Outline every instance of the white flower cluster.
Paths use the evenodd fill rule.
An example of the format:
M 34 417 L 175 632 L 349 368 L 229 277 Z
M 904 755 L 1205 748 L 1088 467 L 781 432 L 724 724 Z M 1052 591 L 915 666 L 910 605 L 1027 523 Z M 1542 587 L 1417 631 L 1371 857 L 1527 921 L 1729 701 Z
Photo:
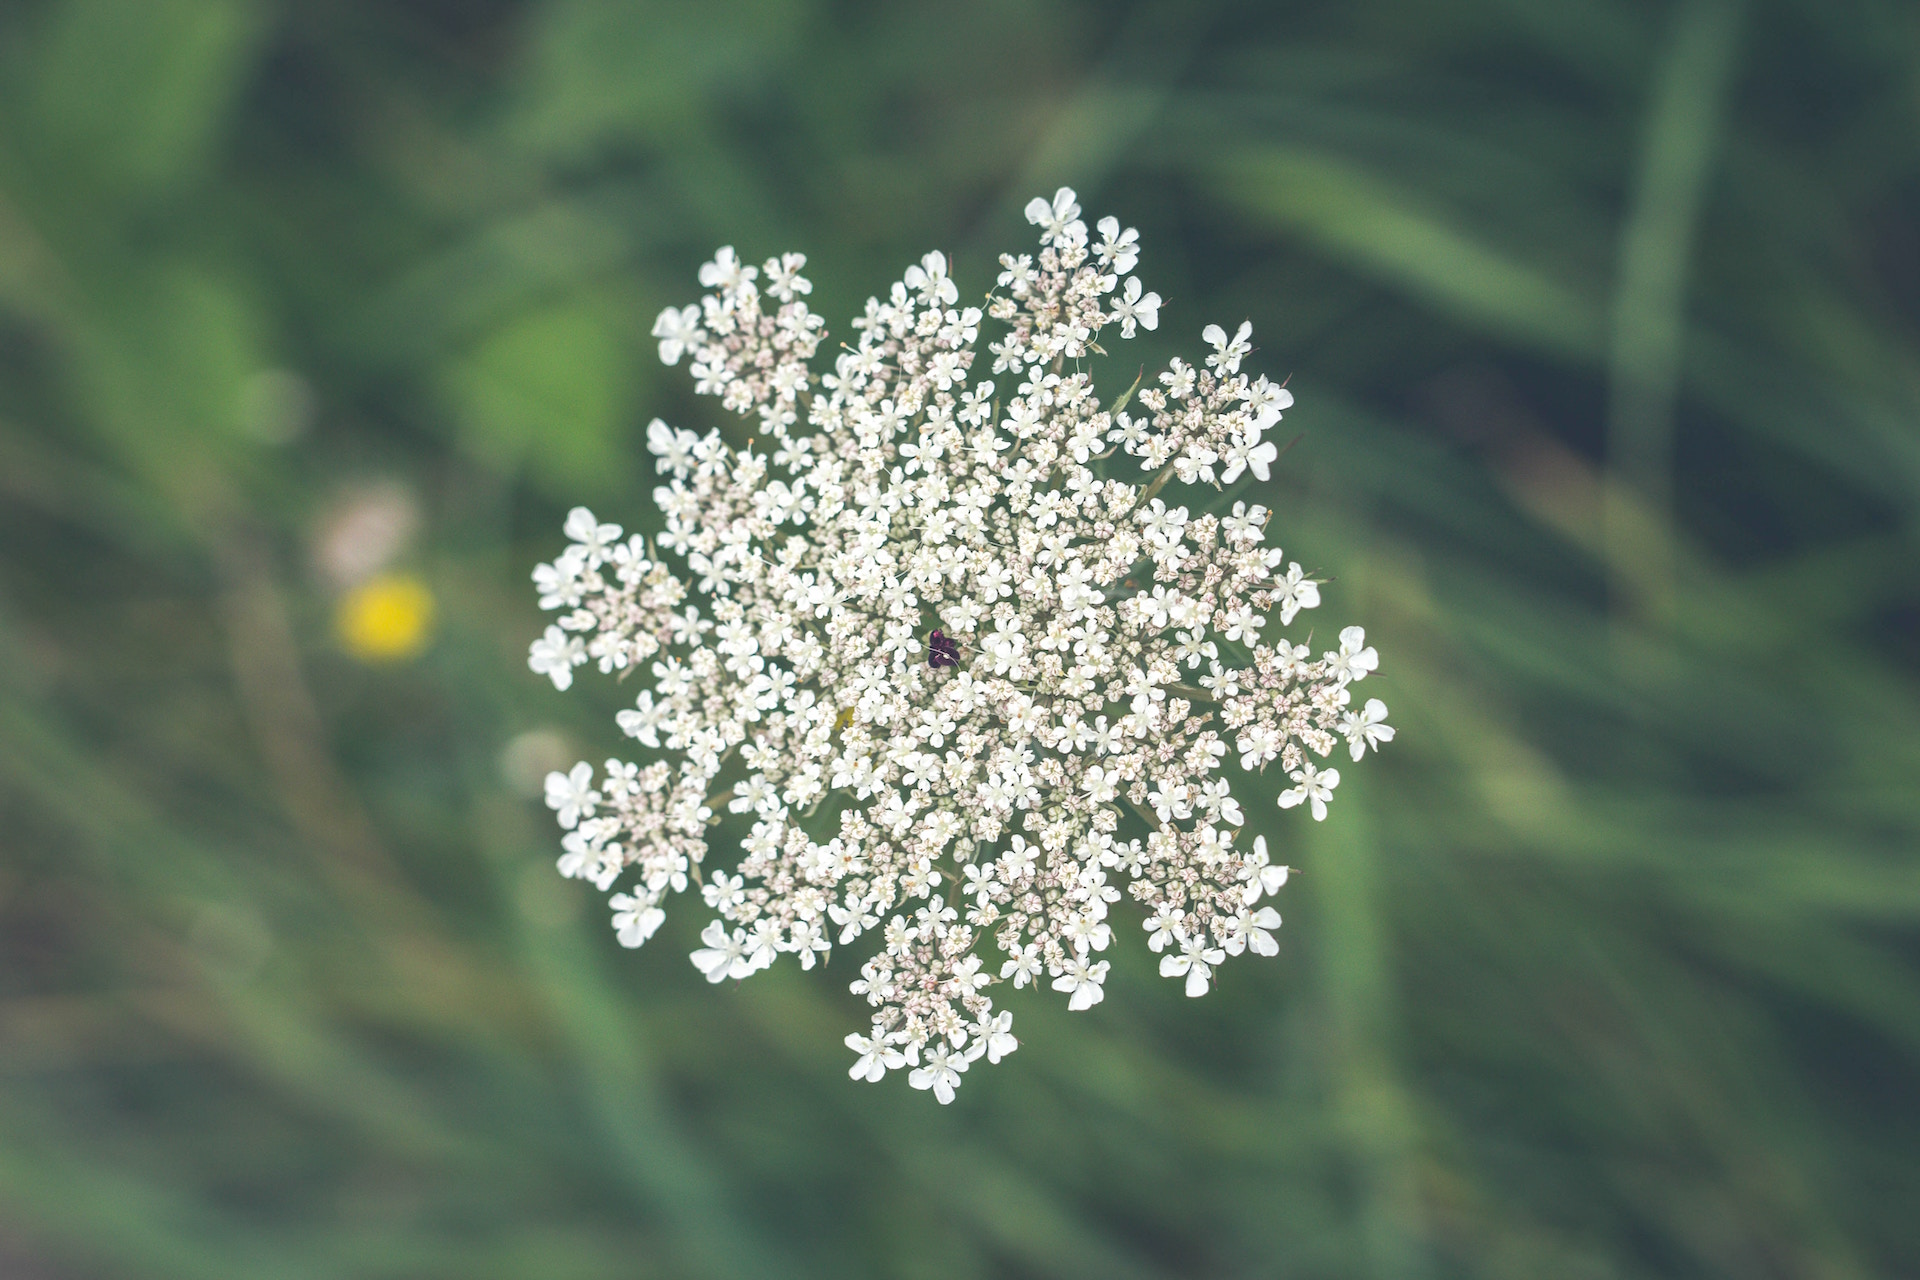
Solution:
M 1345 739 L 1354 760 L 1394 734 L 1377 699 L 1354 712 L 1350 689 L 1378 664 L 1357 626 L 1321 656 L 1262 631 L 1318 604 L 1318 584 L 1263 539 L 1269 512 L 1240 500 L 1225 514 L 1196 514 L 1159 496 L 1170 480 L 1221 487 L 1250 472 L 1264 481 L 1277 450 L 1264 436 L 1293 400 L 1287 389 L 1241 372 L 1250 332 L 1207 327 L 1204 368 L 1176 360 L 1150 384 L 1104 407 L 1081 364 L 1107 329 L 1157 328 L 1160 300 L 1134 277 L 1137 233 L 1105 218 L 1093 243 L 1071 190 L 1027 208 L 1042 233 L 1038 255 L 1007 256 L 986 308 L 963 307 L 944 256 L 932 252 L 853 322 L 859 338 L 822 374 L 809 365 L 822 335 L 797 254 L 746 266 L 727 248 L 701 270 L 701 304 L 662 312 L 654 331 L 666 364 L 689 356 L 697 389 L 757 421 L 764 452 L 654 422 L 647 441 L 668 481 L 654 492 L 666 526 L 655 546 L 576 508 L 565 525 L 572 545 L 534 574 L 543 607 L 564 611 L 532 649 L 531 666 L 566 689 L 578 664 L 651 673 L 619 727 L 675 761 L 552 774 L 547 796 L 566 832 L 560 870 L 606 889 L 633 871 L 612 902 L 620 941 L 638 947 L 660 926 L 663 898 L 695 881 L 715 915 L 691 959 L 711 981 L 746 977 L 790 952 L 804 968 L 875 930 L 882 941 L 852 986 L 875 1010 L 850 1074 L 875 1081 L 894 1067 L 945 1103 L 971 1063 L 1012 1052 L 1011 1013 L 993 1009 L 990 986 L 1049 982 L 1078 1011 L 1102 1000 L 1113 903 L 1134 898 L 1163 972 L 1200 996 L 1227 954 L 1274 954 L 1278 914 L 1262 902 L 1287 880 L 1260 837 L 1241 845 L 1245 816 L 1225 772 L 1230 748 L 1246 770 L 1277 762 L 1296 784 L 1279 801 L 1323 817 L 1340 772 L 1316 765 Z M 700 873 L 719 806 L 751 823 L 737 867 Z M 984 321 L 1005 327 L 991 351 L 993 381 L 975 376 Z M 1123 450 L 1146 474 L 1140 484 L 1110 474 Z

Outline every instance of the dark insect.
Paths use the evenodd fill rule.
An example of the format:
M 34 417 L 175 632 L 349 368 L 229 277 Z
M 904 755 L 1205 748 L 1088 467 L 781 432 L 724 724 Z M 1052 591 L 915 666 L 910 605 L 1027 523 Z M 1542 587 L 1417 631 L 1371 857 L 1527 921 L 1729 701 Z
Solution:
M 960 651 L 958 641 L 936 628 L 930 633 L 928 665 L 933 668 L 957 666 L 960 660 Z

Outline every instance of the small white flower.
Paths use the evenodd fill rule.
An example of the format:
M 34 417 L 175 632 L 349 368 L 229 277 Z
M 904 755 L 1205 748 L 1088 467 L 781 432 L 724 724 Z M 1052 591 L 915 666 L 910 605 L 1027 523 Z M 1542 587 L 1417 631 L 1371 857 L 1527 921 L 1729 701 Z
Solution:
M 578 636 L 569 636 L 557 626 L 550 625 L 542 636 L 530 645 L 529 666 L 534 673 L 548 675 L 557 690 L 565 690 L 571 686 L 573 668 L 586 662 L 585 644 Z
M 849 1072 L 851 1079 L 878 1082 L 888 1069 L 897 1069 L 907 1064 L 907 1058 L 881 1036 L 867 1037 L 856 1033 L 846 1036 L 844 1043 L 858 1055 L 856 1062 Z
M 741 979 L 750 975 L 755 969 L 750 957 L 751 945 L 745 930 L 736 929 L 729 933 L 718 919 L 710 922 L 701 934 L 701 940 L 707 946 L 691 953 L 690 960 L 714 984 L 730 978 Z
M 753 281 L 757 275 L 756 268 L 741 263 L 731 246 L 724 246 L 718 250 L 713 261 L 703 265 L 698 271 L 698 279 L 702 286 L 732 292 Z
M 1018 257 L 1008 256 L 1002 259 L 1007 269 L 1000 273 L 997 279 L 998 286 L 1009 289 L 1015 297 L 1025 296 L 1035 281 L 1036 277 L 1032 258 L 1028 255 L 1019 255 Z M 1031 204 L 1029 210 L 1029 221 L 1034 220 L 1031 215 Z M 1045 203 L 1035 199 L 1034 204 Z
M 1278 804 L 1282 808 L 1292 808 L 1304 802 L 1309 804 L 1314 819 L 1321 822 L 1325 819 L 1332 792 L 1341 779 L 1338 769 L 1318 770 L 1310 761 L 1289 775 L 1298 786 L 1281 793 Z
M 1264 835 L 1255 836 L 1252 852 L 1248 855 L 1243 876 L 1245 883 L 1245 901 L 1249 906 L 1257 902 L 1262 895 L 1273 895 L 1286 884 L 1290 873 L 1290 867 L 1271 865 Z
M 532 573 L 540 599 L 540 607 L 550 609 L 562 607 L 575 608 L 580 605 L 583 588 L 581 575 L 585 567 L 584 560 L 576 555 L 562 555 L 552 564 L 537 565 Z
M 909 1073 L 909 1082 L 915 1089 L 924 1090 L 931 1088 L 941 1105 L 953 1101 L 954 1093 L 961 1083 L 960 1074 L 967 1069 L 968 1061 L 964 1056 L 943 1046 L 926 1050 L 924 1063 Z
M 1082 1011 L 1100 1002 L 1104 997 L 1103 983 L 1111 964 L 1107 961 L 1089 962 L 1084 955 L 1074 955 L 1066 959 L 1063 973 L 1051 983 L 1053 990 L 1070 993 L 1069 1007 L 1070 1011 Z
M 1111 927 L 1103 920 L 1092 914 L 1086 914 L 1074 918 L 1063 930 L 1064 939 L 1072 946 L 1077 954 L 1083 957 L 1090 951 L 1104 951 L 1111 941 Z
M 1185 989 L 1187 996 L 1196 998 L 1205 995 L 1208 989 L 1213 967 L 1223 962 L 1227 954 L 1222 949 L 1207 946 L 1205 936 L 1197 933 L 1191 937 L 1179 938 L 1182 950 L 1162 956 L 1159 973 L 1164 977 L 1186 977 Z
M 1148 945 L 1153 952 L 1160 952 L 1182 932 L 1185 912 L 1176 908 L 1155 913 L 1145 920 L 1144 925 L 1149 933 Z
M 1037 982 L 1042 973 L 1042 959 L 1039 946 L 1021 947 L 1016 946 L 1012 953 L 1012 958 L 1003 963 L 1000 973 L 1002 980 L 1011 979 L 1016 990 L 1031 982 Z
M 1231 642 L 1243 642 L 1251 643 L 1256 640 L 1265 621 L 1249 607 L 1242 606 L 1228 613 L 1226 619 L 1225 638 Z
M 1042 244 L 1069 245 L 1083 243 L 1086 237 L 1085 223 L 1079 220 L 1080 208 L 1073 190 L 1064 186 L 1058 189 L 1051 202 L 1036 197 L 1026 206 L 1025 215 L 1029 222 L 1042 228 Z
M 646 942 L 657 930 L 666 918 L 664 912 L 647 900 L 624 894 L 615 894 L 609 901 L 615 912 L 612 921 L 621 945 L 630 948 L 637 948 Z
M 1329 670 L 1343 682 L 1360 680 L 1378 667 L 1378 656 L 1376 650 L 1365 645 L 1364 629 L 1356 626 L 1344 628 L 1340 634 L 1341 649 L 1329 658 Z
M 1393 740 L 1394 729 L 1384 723 L 1389 710 L 1379 698 L 1368 699 L 1360 713 L 1349 711 L 1342 718 L 1341 731 L 1347 738 L 1352 759 L 1357 762 L 1361 760 L 1370 746 L 1376 749 L 1380 743 Z
M 585 761 L 576 764 L 569 773 L 550 771 L 545 780 L 545 796 L 547 805 L 556 811 L 559 823 L 564 828 L 573 828 L 582 817 L 591 817 L 602 798 L 601 793 L 593 788 L 593 768 Z
M 744 880 L 737 876 L 730 877 L 724 872 L 717 872 L 702 889 L 703 899 L 709 907 L 724 912 L 736 907 L 745 901 Z
M 1138 231 L 1132 227 L 1121 230 L 1117 217 L 1106 216 L 1096 224 L 1102 240 L 1092 247 L 1092 253 L 1107 270 L 1117 275 L 1124 275 L 1132 271 L 1138 260 Z
M 1254 380 L 1248 390 L 1245 402 L 1247 411 L 1252 414 L 1259 430 L 1264 430 L 1278 420 L 1285 409 L 1290 408 L 1294 401 L 1292 393 L 1284 387 L 1273 384 L 1263 375 Z
M 1203 659 L 1212 660 L 1218 657 L 1218 647 L 1211 641 L 1204 638 L 1204 631 L 1196 630 L 1179 632 L 1175 656 L 1191 669 L 1199 667 Z M 1230 634 L 1226 637 L 1230 640 L 1238 639 L 1235 635 Z
M 673 429 L 656 417 L 649 425 L 647 440 L 648 449 L 660 459 L 657 465 L 658 471 L 671 473 L 682 478 L 692 469 L 695 461 L 695 452 L 701 441 L 690 431 Z M 670 491 L 665 496 L 673 497 Z
M 948 274 L 946 257 L 937 250 L 925 255 L 920 265 L 909 267 L 904 276 L 904 282 L 908 288 L 917 290 L 923 303 L 952 305 L 958 302 L 958 288 Z
M 1231 484 L 1246 470 L 1251 470 L 1256 479 L 1264 483 L 1269 480 L 1271 464 L 1278 459 L 1278 451 L 1273 442 L 1260 440 L 1258 430 L 1250 429 L 1236 438 L 1226 451 L 1226 464 L 1220 477 L 1223 484 Z
M 996 1064 L 1004 1057 L 1017 1049 L 1019 1042 L 1011 1033 L 1012 1015 L 1011 1011 L 1001 1011 L 987 1024 L 978 1029 L 978 1037 L 984 1046 L 985 1055 L 990 1064 Z
M 1207 358 L 1206 363 L 1223 374 L 1238 373 L 1242 359 L 1253 350 L 1248 340 L 1251 333 L 1251 322 L 1242 322 L 1235 337 L 1230 340 L 1219 325 L 1209 325 L 1203 330 L 1202 339 L 1215 347 L 1215 353 Z
M 1250 509 L 1246 502 L 1236 501 L 1230 514 L 1222 520 L 1222 531 L 1231 543 L 1250 543 L 1257 540 L 1264 525 L 1267 509 L 1255 503 Z
M 1270 907 L 1246 907 L 1231 922 L 1231 936 L 1224 948 L 1227 953 L 1237 955 L 1244 949 L 1263 956 L 1278 955 L 1279 944 L 1270 931 L 1281 927 L 1281 916 Z
M 1283 626 L 1290 625 L 1293 619 L 1301 609 L 1319 607 L 1320 601 L 1317 583 L 1305 577 L 1299 563 L 1291 563 L 1285 578 L 1276 583 L 1276 598 L 1281 608 L 1281 621 Z
M 751 778 L 743 780 L 735 785 L 735 794 L 728 806 L 730 812 L 740 813 L 759 809 L 775 796 L 775 789 L 764 774 L 755 773 Z
M 807 264 L 805 255 L 797 253 L 787 253 L 776 259 L 769 259 L 764 265 L 769 293 L 782 302 L 792 302 L 797 295 L 811 294 L 812 284 L 798 273 Z
M 1141 283 L 1137 277 L 1128 277 L 1122 294 L 1113 301 L 1113 318 L 1120 324 L 1122 337 L 1130 339 L 1135 336 L 1136 324 L 1148 330 L 1156 330 L 1158 325 L 1158 311 L 1162 301 L 1156 291 L 1143 293 Z
M 589 566 L 597 565 L 622 534 L 620 525 L 598 521 L 591 511 L 584 507 L 575 507 L 569 513 L 564 528 L 565 534 L 577 544 L 577 553 Z
M 669 306 L 659 314 L 652 328 L 652 335 L 659 340 L 659 359 L 667 366 L 677 365 L 683 353 L 703 336 L 699 323 L 700 307 L 688 306 L 677 310 Z

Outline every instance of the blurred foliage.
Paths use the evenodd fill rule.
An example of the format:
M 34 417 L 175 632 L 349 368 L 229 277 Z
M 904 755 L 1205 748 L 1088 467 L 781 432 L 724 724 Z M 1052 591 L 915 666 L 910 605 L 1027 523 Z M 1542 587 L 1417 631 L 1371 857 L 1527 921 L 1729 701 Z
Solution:
M 167 1277 L 1554 1276 L 1874 1277 L 1920 1270 L 1920 162 L 1920 15 L 1893 0 L 1515 0 L 1087 4 L 625 0 L 25 0 L 0 8 L 0 1263 L 12 1274 Z M 523 665 L 540 620 L 527 579 L 573 501 L 652 528 L 639 424 L 716 421 L 654 363 L 645 329 L 717 244 L 810 254 L 821 314 L 842 318 L 928 247 L 949 249 L 970 292 L 1026 234 L 1019 205 L 1063 182 L 1142 229 L 1146 279 L 1170 300 L 1143 359 L 1189 349 L 1203 323 L 1252 318 L 1267 371 L 1293 374 L 1304 438 L 1264 494 L 1288 549 L 1329 572 L 1328 617 L 1366 623 L 1400 737 L 1351 779 L 1327 824 L 1260 819 L 1296 866 L 1281 958 L 1229 965 L 1214 997 L 1188 1003 L 1135 941 L 1118 948 L 1111 1000 L 1071 1018 L 1050 995 L 1015 998 L 1024 1049 L 940 1108 L 899 1081 L 851 1085 L 839 1036 L 859 1021 L 843 979 L 790 968 L 714 990 L 684 960 L 702 912 L 682 909 L 652 947 L 621 953 L 598 903 L 551 872 L 557 834 L 533 794 L 545 768 L 617 749 L 610 681 L 560 699 Z M 364 664 L 339 646 L 338 610 L 384 572 L 426 585 L 431 647 L 415 659 Z

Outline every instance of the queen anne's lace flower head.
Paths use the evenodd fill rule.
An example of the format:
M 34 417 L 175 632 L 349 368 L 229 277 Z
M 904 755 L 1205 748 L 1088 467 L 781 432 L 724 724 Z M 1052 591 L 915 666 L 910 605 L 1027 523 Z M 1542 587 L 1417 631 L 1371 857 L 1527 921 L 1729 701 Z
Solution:
M 970 1064 L 1012 1052 L 1011 1013 L 994 1010 L 989 988 L 1047 984 L 1078 1011 L 1103 999 L 1115 902 L 1133 897 L 1164 975 L 1203 995 L 1227 955 L 1275 953 L 1279 915 L 1261 901 L 1286 883 L 1230 791 L 1229 752 L 1249 771 L 1277 762 L 1294 784 L 1279 800 L 1324 819 L 1340 773 L 1316 764 L 1345 743 L 1354 761 L 1394 735 L 1378 698 L 1353 711 L 1349 689 L 1378 666 L 1358 626 L 1321 656 L 1264 630 L 1319 604 L 1318 583 L 1264 540 L 1269 511 L 1242 500 L 1217 515 L 1167 503 L 1168 483 L 1217 487 L 1268 474 L 1277 449 L 1265 436 L 1293 401 L 1287 389 L 1241 372 L 1252 330 L 1207 326 L 1202 367 L 1176 359 L 1146 385 L 1104 406 L 1083 366 L 1107 329 L 1157 328 L 1160 299 L 1133 277 L 1138 233 L 1104 218 L 1092 244 L 1073 191 L 1028 206 L 1042 239 L 1038 255 L 1007 255 L 986 308 L 962 306 L 945 256 L 931 252 L 852 322 L 858 338 L 819 373 L 810 364 L 824 336 L 797 253 L 751 267 L 725 247 L 698 275 L 710 292 L 695 306 L 663 310 L 653 330 L 667 365 L 688 356 L 696 390 L 757 421 L 746 444 L 653 422 L 647 442 L 668 482 L 654 491 L 666 531 L 652 544 L 576 508 L 565 525 L 572 545 L 534 574 L 542 605 L 562 615 L 532 647 L 530 665 L 565 690 L 577 665 L 650 675 L 618 726 L 661 759 L 552 774 L 546 790 L 565 830 L 560 871 L 610 890 L 619 941 L 639 947 L 662 923 L 662 901 L 695 882 L 713 915 L 691 960 L 713 982 L 746 977 L 790 953 L 804 969 L 873 932 L 881 938 L 851 987 L 874 1007 L 869 1031 L 847 1036 L 856 1080 L 906 1067 L 911 1084 L 949 1101 Z M 736 868 L 703 872 L 720 809 L 751 823 Z M 989 319 L 1002 327 L 983 378 L 980 333 Z M 1138 460 L 1137 484 L 1115 454 Z

